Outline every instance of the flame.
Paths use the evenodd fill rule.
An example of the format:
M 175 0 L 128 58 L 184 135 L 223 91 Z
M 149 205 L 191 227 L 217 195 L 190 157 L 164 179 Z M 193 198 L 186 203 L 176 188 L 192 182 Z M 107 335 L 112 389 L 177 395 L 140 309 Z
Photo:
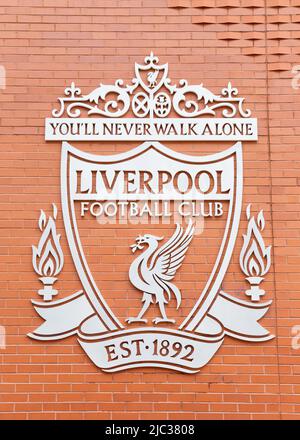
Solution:
M 54 277 L 60 273 L 64 263 L 64 258 L 60 243 L 60 235 L 56 231 L 56 226 L 55 221 L 57 217 L 57 209 L 54 203 L 53 206 L 53 217 L 49 216 L 48 221 L 45 212 L 41 211 L 39 222 L 39 227 L 42 233 L 38 246 L 39 247 L 32 246 L 32 262 L 35 272 L 42 277 Z
M 251 218 L 250 209 L 250 203 L 247 207 L 247 215 L 248 223 L 247 234 L 243 234 L 244 241 L 240 256 L 240 265 L 242 270 L 246 276 L 261 277 L 265 275 L 270 268 L 271 262 L 271 246 L 265 247 L 264 241 L 261 233 L 264 229 L 265 225 L 265 221 L 263 211 L 259 213 L 256 220 L 253 216 Z

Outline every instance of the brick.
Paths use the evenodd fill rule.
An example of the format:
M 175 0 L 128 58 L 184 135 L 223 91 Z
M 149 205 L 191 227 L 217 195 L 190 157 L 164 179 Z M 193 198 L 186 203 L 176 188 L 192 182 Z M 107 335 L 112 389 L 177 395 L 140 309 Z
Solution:
M 168 6 L 171 8 L 187 8 L 191 6 L 191 0 L 168 0 Z
M 218 33 L 217 36 L 220 40 L 239 40 L 241 38 L 241 34 L 237 32 L 221 32 L 223 33 Z

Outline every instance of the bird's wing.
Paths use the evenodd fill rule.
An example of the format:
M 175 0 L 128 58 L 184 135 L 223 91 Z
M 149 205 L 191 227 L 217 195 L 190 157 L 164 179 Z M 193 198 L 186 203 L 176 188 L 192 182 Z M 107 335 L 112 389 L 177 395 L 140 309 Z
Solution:
M 157 276 L 162 279 L 168 281 L 173 279 L 178 269 L 182 264 L 189 245 L 193 237 L 194 231 L 194 226 L 191 220 L 185 231 L 178 223 L 174 233 L 168 241 L 156 251 L 151 260 L 150 270 Z
M 156 71 L 152 71 L 148 73 L 148 78 L 155 81 L 157 79 L 159 72 L 159 70 L 154 70 Z

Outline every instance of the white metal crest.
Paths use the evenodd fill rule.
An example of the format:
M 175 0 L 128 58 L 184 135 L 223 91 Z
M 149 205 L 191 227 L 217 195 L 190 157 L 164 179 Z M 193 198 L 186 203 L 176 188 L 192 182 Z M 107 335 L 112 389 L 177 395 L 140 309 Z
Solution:
M 63 267 L 64 258 L 56 228 L 57 210 L 54 204 L 53 216 L 47 218 L 45 212 L 41 213 L 39 225 L 42 234 L 38 246 L 33 248 L 32 265 L 44 287 L 37 292 L 43 296 L 44 302 L 32 301 L 35 309 L 45 322 L 28 336 L 43 341 L 59 340 L 75 334 L 80 344 L 94 364 L 107 373 L 138 367 L 159 367 L 194 374 L 212 358 L 221 345 L 226 335 L 237 339 L 251 342 L 266 341 L 273 337 L 258 321 L 266 314 L 272 301 L 259 302 L 265 291 L 258 287 L 271 267 L 270 247 L 265 246 L 262 234 L 265 224 L 263 212 L 259 213 L 257 219 L 250 215 L 250 204 L 247 209 L 248 226 L 240 256 L 240 267 L 251 287 L 246 293 L 251 301 L 241 300 L 223 291 L 222 284 L 232 256 L 238 232 L 242 206 L 243 179 L 242 140 L 257 140 L 257 119 L 251 117 L 251 111 L 243 108 L 244 100 L 230 83 L 216 95 L 201 84 L 191 85 L 183 79 L 174 85 L 168 76 L 168 64 L 159 64 L 159 60 L 151 51 L 142 64 L 135 63 L 135 76 L 128 86 L 120 78 L 112 85 L 101 85 L 86 95 L 73 83 L 65 89 L 65 96 L 59 98 L 60 108 L 52 110 L 52 118 L 47 118 L 45 124 L 45 140 L 62 140 L 61 179 L 61 199 L 65 231 L 72 257 L 83 289 L 63 299 L 53 301 L 52 297 L 59 292 L 52 288 Z M 128 267 L 129 281 L 141 294 L 142 307 L 136 317 L 129 314 L 122 322 L 105 300 L 102 290 L 95 280 L 87 261 L 80 233 L 78 214 L 78 205 L 84 214 L 87 205 L 103 207 L 103 201 L 114 206 L 136 206 L 139 201 L 151 212 L 150 203 L 169 202 L 181 204 L 188 204 L 196 201 L 216 207 L 214 216 L 225 215 L 224 229 L 212 268 L 194 305 L 181 322 L 168 318 L 168 304 L 174 295 L 178 309 L 181 305 L 182 294 L 174 278 L 195 238 L 194 222 L 190 221 L 186 227 L 177 224 L 172 234 L 161 243 L 162 237 L 145 232 L 137 237 L 130 249 L 138 254 Z M 163 145 L 161 141 L 237 141 L 224 151 L 206 156 L 181 154 Z M 129 151 L 113 155 L 95 155 L 83 152 L 66 142 L 71 141 L 145 141 Z M 155 301 L 161 315 L 154 318 L 151 325 L 147 325 L 146 312 Z M 186 178 L 186 189 L 179 176 Z

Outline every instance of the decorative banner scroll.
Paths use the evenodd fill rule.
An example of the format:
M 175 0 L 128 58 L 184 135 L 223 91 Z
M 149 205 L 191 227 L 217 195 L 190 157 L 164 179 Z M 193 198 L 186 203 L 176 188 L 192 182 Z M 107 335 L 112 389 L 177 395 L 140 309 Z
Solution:
M 80 344 L 93 362 L 104 371 L 111 372 L 131 368 L 146 366 L 158 366 L 188 373 L 196 372 L 209 361 L 221 345 L 226 335 L 242 340 L 253 342 L 266 341 L 274 337 L 257 322 L 268 312 L 271 301 L 254 305 L 253 303 L 239 300 L 224 292 L 220 292 L 209 314 L 195 332 L 189 332 L 170 329 L 153 327 L 122 329 L 117 331 L 106 331 L 99 319 L 94 313 L 90 304 L 83 292 L 79 292 L 67 298 L 47 304 L 33 301 L 36 312 L 46 321 L 29 336 L 33 338 L 46 341 L 62 339 L 71 335 L 77 335 Z

